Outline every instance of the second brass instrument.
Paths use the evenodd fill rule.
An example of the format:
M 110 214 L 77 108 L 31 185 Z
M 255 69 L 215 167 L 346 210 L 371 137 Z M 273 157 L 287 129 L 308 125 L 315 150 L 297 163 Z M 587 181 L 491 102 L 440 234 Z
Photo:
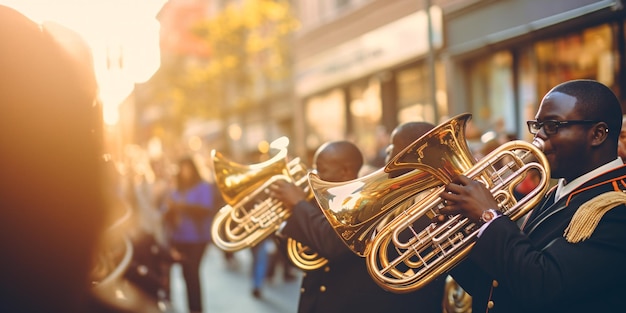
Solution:
M 306 176 L 307 172 L 306 166 L 297 158 L 287 162 L 286 137 L 282 137 L 279 152 L 270 159 L 261 163 L 249 165 L 242 165 L 227 159 L 220 153 L 214 150 L 211 154 L 216 184 L 227 204 L 218 211 L 214 218 L 211 231 L 213 240 L 217 247 L 225 251 L 234 252 L 248 247 L 252 247 L 276 232 L 282 223 L 291 215 L 291 211 L 284 207 L 282 203 L 269 195 L 269 186 L 279 180 L 284 180 L 304 189 L 310 200 L 313 196 L 308 185 Z M 287 253 L 293 264 L 304 270 L 318 269 L 328 261 L 290 237 L 287 241 Z
M 478 232 L 478 226 L 460 215 L 452 216 L 442 225 L 431 223 L 432 218 L 443 204 L 439 195 L 454 176 L 461 175 L 483 182 L 490 190 L 499 204 L 499 210 L 514 221 L 527 213 L 547 191 L 549 178 L 549 165 L 542 151 L 543 143 L 538 140 L 532 144 L 519 140 L 506 143 L 477 162 L 469 150 L 465 138 L 465 126 L 471 115 L 463 113 L 438 126 L 414 142 L 393 158 L 383 170 L 388 174 L 397 170 L 412 169 L 407 175 L 425 179 L 417 184 L 398 184 L 380 178 L 381 182 L 373 185 L 365 178 L 347 183 L 343 186 L 329 184 L 310 174 L 310 183 L 317 199 L 333 227 L 348 246 L 354 247 L 357 242 L 366 260 L 367 268 L 374 281 L 384 289 L 398 293 L 410 292 L 421 288 L 456 265 L 469 253 Z M 537 187 L 521 199 L 515 199 L 513 190 L 531 170 L 539 174 L 540 181 Z M 401 200 L 394 204 L 388 198 L 391 193 L 399 195 Z

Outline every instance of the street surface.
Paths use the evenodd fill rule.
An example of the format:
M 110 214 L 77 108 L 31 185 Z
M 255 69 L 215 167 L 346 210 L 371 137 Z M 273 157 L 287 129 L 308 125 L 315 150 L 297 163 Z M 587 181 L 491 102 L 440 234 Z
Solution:
M 224 259 L 223 252 L 213 245 L 210 245 L 206 253 L 201 269 L 201 281 L 203 285 L 204 313 L 239 313 L 243 312 L 258 313 L 296 313 L 302 274 L 298 272 L 297 279 L 286 282 L 282 280 L 282 268 L 277 269 L 273 278 L 266 280 L 261 290 L 262 295 L 260 299 L 254 298 L 252 294 L 252 253 L 248 248 L 235 253 L 236 266 L 231 265 Z M 171 278 L 171 300 L 173 306 L 179 313 L 188 313 L 185 287 L 180 266 L 176 264 L 172 267 Z

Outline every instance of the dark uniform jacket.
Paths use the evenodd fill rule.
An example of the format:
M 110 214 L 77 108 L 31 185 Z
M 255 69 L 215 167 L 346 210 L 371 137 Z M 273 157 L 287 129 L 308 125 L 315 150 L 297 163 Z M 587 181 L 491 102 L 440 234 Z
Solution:
M 416 313 L 423 312 L 441 313 L 444 284 L 444 278 L 439 278 L 425 287 L 415 292 L 404 294 L 398 294 L 386 291 L 374 282 L 367 271 L 365 258 L 361 258 L 352 252 L 334 231 L 318 205 L 302 201 L 297 204 L 281 233 L 302 243 L 330 261 L 326 266 L 316 270 L 306 272 L 302 282 L 298 313 L 310 313 L 314 312 L 325 313 L 341 312 L 380 313 L 385 312 L 400 313 L 407 312 Z
M 507 217 L 503 216 L 493 221 L 485 230 L 472 249 L 467 259 L 452 271 L 453 278 L 473 297 L 473 312 L 479 312 L 597 312 L 617 312 L 623 310 L 626 285 L 626 205 L 619 204 L 604 214 L 590 238 L 576 243 L 570 243 L 564 237 L 564 232 L 577 209 L 584 203 L 601 194 L 613 191 L 626 190 L 626 165 L 599 175 L 585 183 L 554 203 L 556 188 L 552 189 L 534 209 L 526 221 L 521 232 L 517 225 Z M 491 309 L 487 310 L 488 301 L 492 301 Z

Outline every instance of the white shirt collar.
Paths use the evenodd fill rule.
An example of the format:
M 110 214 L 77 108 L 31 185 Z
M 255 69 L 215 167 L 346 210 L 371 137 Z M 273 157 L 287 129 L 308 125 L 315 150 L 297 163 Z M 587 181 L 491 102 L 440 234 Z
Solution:
M 559 179 L 555 196 L 555 202 L 567 195 L 572 191 L 594 177 L 609 170 L 622 166 L 624 163 L 622 159 L 619 156 L 616 160 L 612 161 L 601 166 L 581 176 L 566 184 L 564 179 Z

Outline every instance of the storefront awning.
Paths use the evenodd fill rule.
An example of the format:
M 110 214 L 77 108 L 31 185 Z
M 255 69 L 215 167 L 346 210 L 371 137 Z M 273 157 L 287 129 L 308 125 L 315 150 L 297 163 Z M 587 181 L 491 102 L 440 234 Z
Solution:
M 520 36 L 570 20 L 574 19 L 587 14 L 611 7 L 617 7 L 619 1 L 613 0 L 514 0 L 510 1 L 496 1 L 484 6 L 477 7 L 474 11 L 464 12 L 455 17 L 453 13 L 446 21 L 445 34 L 448 46 L 446 50 L 450 55 L 457 55 L 469 52 L 477 49 Z

